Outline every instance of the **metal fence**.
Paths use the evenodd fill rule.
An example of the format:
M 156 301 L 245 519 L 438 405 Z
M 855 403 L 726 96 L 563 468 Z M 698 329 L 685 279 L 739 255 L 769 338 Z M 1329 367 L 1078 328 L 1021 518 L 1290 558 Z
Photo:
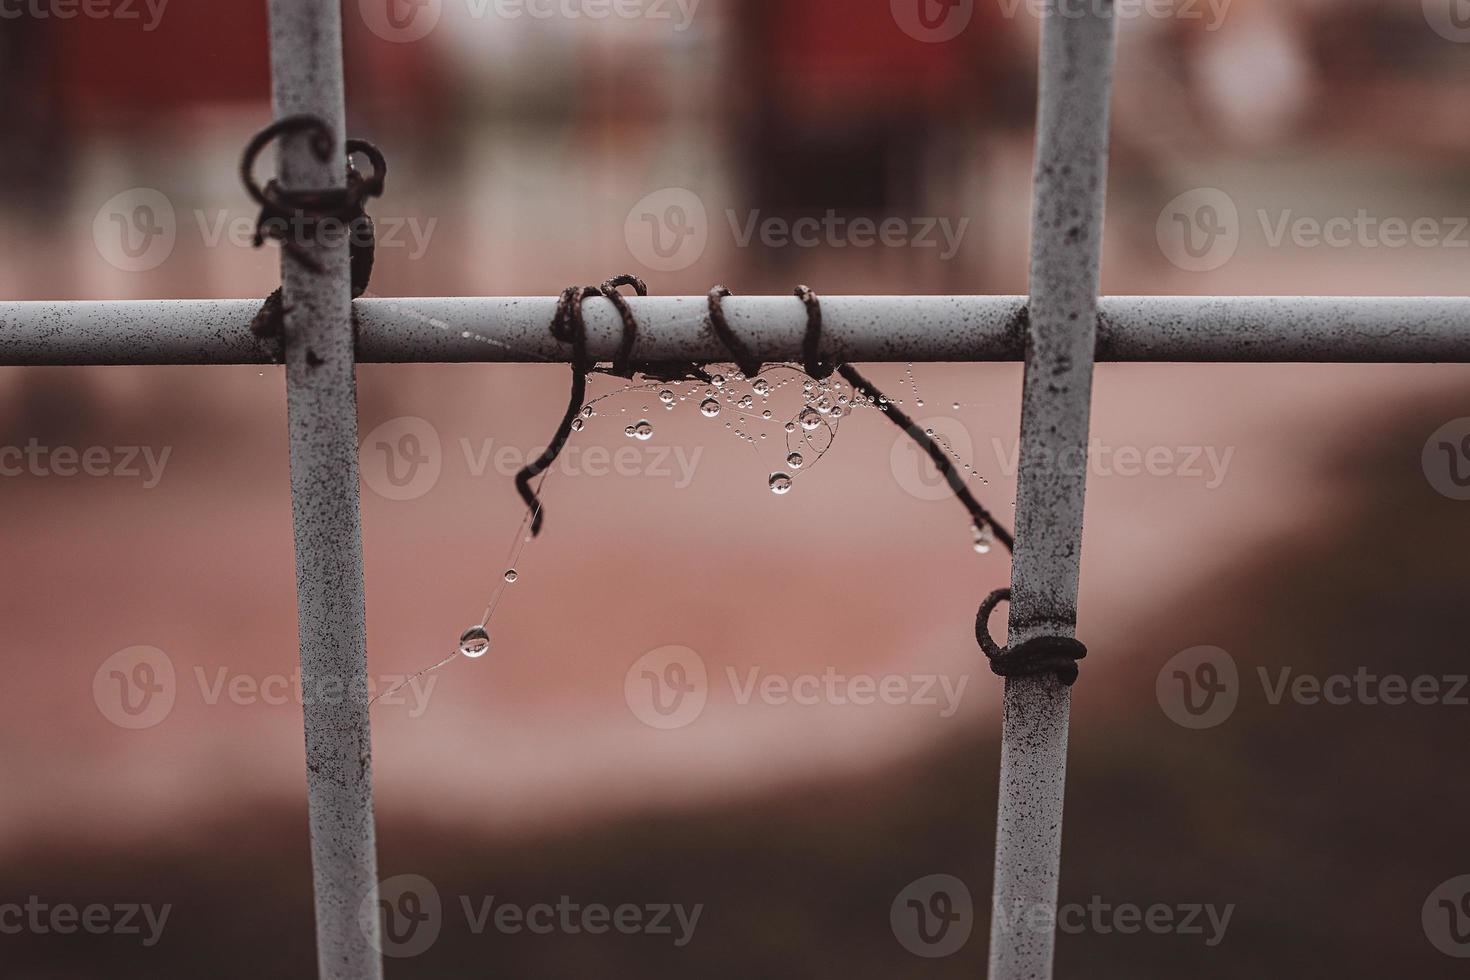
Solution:
M 1403 299 L 1098 297 L 1115 21 L 1111 4 L 1100 2 L 1043 20 L 1030 297 L 825 297 L 824 354 L 832 361 L 1014 361 L 1026 362 L 1009 635 L 1014 642 L 1075 633 L 1086 468 L 1027 467 L 1024 460 L 1087 452 L 1093 366 L 1096 361 L 1470 362 L 1470 298 Z M 307 246 L 322 271 L 284 260 L 285 354 L 303 683 L 328 679 L 353 695 L 340 704 L 315 699 L 304 707 L 319 972 L 323 978 L 373 979 L 382 975 L 376 919 L 358 911 L 376 908 L 377 888 L 360 527 L 355 362 L 568 362 L 570 349 L 549 334 L 556 301 L 536 298 L 352 299 L 346 243 Z M 259 301 L 0 303 L 0 365 L 268 364 L 278 351 L 246 330 Z M 1052 675 L 1010 678 L 1005 688 L 994 907 L 1049 910 L 1055 923 L 1071 690 Z M 340 135 L 345 131 L 340 0 L 269 0 L 275 114 L 315 114 Z M 640 362 L 729 360 L 709 321 L 706 297 L 633 299 Z M 756 357 L 772 361 L 800 359 L 807 312 L 793 296 L 728 299 L 727 323 Z M 989 973 L 996 980 L 1051 977 L 1055 929 L 1012 932 L 994 918 Z M 283 140 L 279 176 L 286 190 L 342 187 L 346 165 L 340 151 L 321 161 L 301 135 Z M 622 322 L 609 301 L 587 303 L 589 355 L 607 360 L 618 347 Z M 473 337 L 447 327 L 465 321 L 480 325 Z

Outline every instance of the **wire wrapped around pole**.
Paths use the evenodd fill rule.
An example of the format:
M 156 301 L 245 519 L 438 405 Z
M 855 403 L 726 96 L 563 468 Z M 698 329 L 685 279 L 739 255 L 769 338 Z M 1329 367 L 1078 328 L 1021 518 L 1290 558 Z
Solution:
M 557 339 L 572 346 L 572 384 L 567 410 L 551 442 L 541 456 L 521 470 L 515 478 L 516 488 L 533 515 L 530 529 L 532 536 L 538 536 L 544 523 L 545 511 L 531 482 L 552 466 L 566 445 L 586 398 L 587 375 L 593 366 L 589 358 L 583 304 L 586 298 L 603 295 L 603 290 L 594 286 L 574 287 L 563 290 L 550 331 Z

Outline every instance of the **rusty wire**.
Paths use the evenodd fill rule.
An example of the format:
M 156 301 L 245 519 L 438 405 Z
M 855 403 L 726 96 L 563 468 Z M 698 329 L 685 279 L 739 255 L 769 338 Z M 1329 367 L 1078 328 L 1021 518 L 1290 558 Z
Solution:
M 341 221 L 350 245 L 351 296 L 355 299 L 367 292 L 375 262 L 376 242 L 375 225 L 365 210 L 367 200 L 383 195 L 387 173 L 386 157 L 375 145 L 363 139 L 346 140 L 347 172 L 344 187 L 312 190 L 287 190 L 274 177 L 262 187 L 254 177 L 256 162 L 264 149 L 281 136 L 307 134 L 311 153 L 325 163 L 335 150 L 335 136 L 325 121 L 309 113 L 284 117 L 257 133 L 246 146 L 240 166 L 241 179 L 249 196 L 261 207 L 252 243 L 259 248 L 268 240 L 278 241 L 286 254 L 313 273 L 322 274 L 323 268 L 315 256 L 289 234 L 292 226 L 309 235 L 316 232 L 323 220 Z M 285 325 L 281 289 L 272 292 L 251 322 L 252 333 L 264 339 L 281 339 Z M 353 157 L 359 153 L 368 158 L 371 170 L 365 175 L 354 167 Z

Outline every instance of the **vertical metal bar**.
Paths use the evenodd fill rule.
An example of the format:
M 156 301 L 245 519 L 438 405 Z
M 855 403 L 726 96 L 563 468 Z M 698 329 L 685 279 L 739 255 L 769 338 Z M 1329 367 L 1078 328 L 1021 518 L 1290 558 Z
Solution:
M 292 497 L 298 586 L 299 629 L 319 976 L 347 980 L 374 980 L 383 974 L 377 939 L 377 879 L 364 618 L 365 606 L 360 522 L 355 373 L 348 254 L 345 242 L 302 242 L 323 272 L 313 272 L 283 252 L 282 273 L 286 318 L 286 364 Z M 345 126 L 340 0 L 270 0 L 271 65 L 276 116 L 310 113 L 326 121 L 341 147 Z M 287 190 L 343 187 L 346 155 L 340 150 L 323 163 L 312 154 L 305 137 L 289 137 L 282 145 L 279 176 Z M 373 914 L 358 921 L 364 902 Z
M 1111 2 L 1060 6 L 1044 17 L 1041 51 L 1041 83 L 1035 170 L 1030 317 L 1021 429 L 1022 461 L 1019 477 L 1009 636 L 1013 644 L 1041 635 L 1074 635 L 1075 629 L 1106 176 L 1109 109 L 1114 51 L 1114 20 Z M 1052 975 L 1071 690 L 1052 675 L 1008 679 L 1006 683 L 991 940 L 990 980 L 1044 980 Z

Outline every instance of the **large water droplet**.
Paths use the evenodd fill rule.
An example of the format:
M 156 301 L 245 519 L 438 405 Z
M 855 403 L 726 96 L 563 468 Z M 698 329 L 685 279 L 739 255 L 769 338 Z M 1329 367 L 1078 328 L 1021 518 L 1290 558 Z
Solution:
M 717 389 L 723 388 L 726 383 L 726 379 L 723 375 L 717 374 L 711 377 L 711 384 Z
M 485 626 L 477 625 L 464 631 L 460 639 L 459 649 L 461 654 L 471 659 L 477 659 L 485 655 L 490 647 L 490 636 Z
M 708 398 L 700 405 L 700 410 L 703 415 L 710 418 L 714 418 L 720 414 L 721 408 L 720 403 L 712 398 Z
M 754 393 L 758 395 L 765 396 L 769 394 L 770 390 L 770 384 L 764 379 L 757 379 L 752 386 Z
M 647 441 L 651 439 L 654 433 L 654 428 L 651 422 L 647 420 L 640 420 L 636 425 L 632 427 L 634 436 L 641 441 Z
M 794 470 L 799 469 L 804 465 L 804 458 L 800 452 L 793 452 L 787 458 L 787 463 L 790 468 Z
M 801 412 L 798 417 L 798 422 L 804 430 L 810 431 L 822 426 L 822 419 L 820 413 L 815 409 L 808 407 Z
M 793 482 L 791 477 L 787 473 L 778 472 L 771 474 L 769 481 L 769 485 L 772 492 L 778 495 L 783 495 L 789 492 Z
M 659 395 L 659 400 L 666 405 L 671 405 L 675 402 L 676 397 L 673 391 L 668 389 L 663 389 Z
M 594 409 L 590 404 L 582 408 L 581 414 L 585 418 L 590 418 L 594 416 Z

